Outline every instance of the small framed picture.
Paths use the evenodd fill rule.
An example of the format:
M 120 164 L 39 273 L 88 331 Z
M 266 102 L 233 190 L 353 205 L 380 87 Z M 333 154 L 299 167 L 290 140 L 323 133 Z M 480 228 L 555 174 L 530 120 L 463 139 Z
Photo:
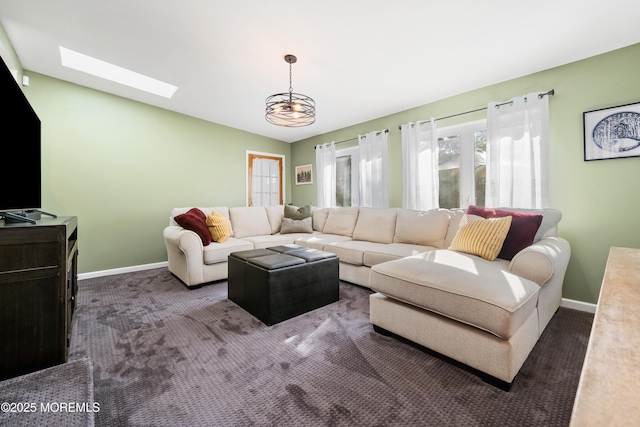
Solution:
M 295 181 L 296 185 L 313 184 L 312 168 L 312 164 L 307 164 L 305 165 L 295 166 Z
M 640 156 L 640 102 L 590 111 L 583 113 L 584 129 L 584 160 L 589 161 Z

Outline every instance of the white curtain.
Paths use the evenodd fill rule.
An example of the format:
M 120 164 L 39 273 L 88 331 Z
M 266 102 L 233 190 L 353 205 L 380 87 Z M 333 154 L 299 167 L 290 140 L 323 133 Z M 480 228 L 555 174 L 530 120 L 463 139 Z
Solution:
M 320 208 L 332 207 L 336 206 L 336 156 L 335 143 L 333 142 L 316 146 L 317 203 Z
M 252 165 L 252 206 L 265 206 L 276 205 L 280 203 L 280 181 L 279 164 L 277 160 L 261 158 L 254 158 Z
M 378 131 L 358 136 L 360 171 L 360 206 L 364 207 L 385 208 L 389 206 L 388 197 L 388 131 Z
M 548 207 L 549 193 L 549 123 L 548 96 L 539 96 L 542 92 L 529 94 L 525 97 L 514 98 L 507 103 L 489 102 L 487 116 L 487 169 L 486 206 L 492 207 L 539 208 Z
M 402 172 L 403 185 L 402 190 L 402 208 L 417 210 L 427 210 L 439 207 L 438 145 L 437 136 L 437 130 L 434 117 L 429 120 L 416 123 L 409 123 L 401 126 L 403 167 Z

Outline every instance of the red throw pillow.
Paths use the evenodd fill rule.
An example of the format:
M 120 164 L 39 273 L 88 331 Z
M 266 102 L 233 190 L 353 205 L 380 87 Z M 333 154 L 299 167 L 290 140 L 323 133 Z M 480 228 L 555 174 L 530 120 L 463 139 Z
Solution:
M 519 252 L 533 243 L 536 234 L 542 222 L 543 216 L 539 214 L 535 214 L 511 211 L 473 206 L 469 206 L 467 213 L 487 218 L 495 218 L 507 216 L 512 216 L 512 223 L 498 258 L 510 260 Z
M 199 208 L 193 208 L 183 214 L 175 216 L 174 219 L 179 225 L 188 230 L 194 231 L 201 239 L 204 246 L 210 245 L 212 237 L 206 225 L 206 216 Z

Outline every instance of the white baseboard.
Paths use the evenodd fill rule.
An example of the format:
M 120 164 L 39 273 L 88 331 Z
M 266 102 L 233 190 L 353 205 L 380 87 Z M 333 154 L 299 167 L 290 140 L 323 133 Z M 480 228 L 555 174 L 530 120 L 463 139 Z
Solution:
M 78 274 L 78 280 L 94 278 L 106 276 L 133 272 L 153 269 L 160 268 L 168 266 L 168 262 L 159 262 L 157 263 L 149 264 L 106 270 Z
M 94 278 L 105 276 L 127 273 L 166 267 L 168 266 L 168 262 L 159 262 L 157 263 L 134 266 L 86 273 L 78 274 L 78 280 Z M 596 309 L 596 304 L 588 303 L 571 299 L 563 298 L 561 304 L 562 307 L 583 311 L 591 313 L 595 313 Z
M 583 311 L 591 313 L 595 313 L 597 305 L 596 304 L 588 303 L 571 299 L 563 298 L 561 304 L 562 307 Z

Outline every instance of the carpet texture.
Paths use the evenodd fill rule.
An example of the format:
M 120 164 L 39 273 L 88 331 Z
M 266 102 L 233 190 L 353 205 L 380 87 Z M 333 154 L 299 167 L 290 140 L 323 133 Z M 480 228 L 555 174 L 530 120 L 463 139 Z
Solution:
M 568 426 L 593 318 L 592 314 L 560 308 L 507 393 L 482 381 L 477 375 L 399 340 L 374 333 L 368 317 L 369 290 L 346 283 L 340 283 L 340 301 L 273 326 L 268 327 L 227 299 L 226 281 L 189 290 L 164 268 L 80 281 L 71 348 L 71 359 L 91 358 L 94 366 L 94 393 L 101 410 L 95 416 L 97 426 L 389 426 L 400 425 L 457 426 Z
M 28 426 L 32 427 L 47 426 L 89 427 L 94 425 L 94 413 L 100 410 L 99 406 L 94 406 L 93 383 L 93 370 L 91 361 L 87 359 L 79 359 L 0 382 L 0 399 L 3 403 L 3 407 L 0 413 L 0 427 Z M 16 405 L 6 408 L 6 401 Z

